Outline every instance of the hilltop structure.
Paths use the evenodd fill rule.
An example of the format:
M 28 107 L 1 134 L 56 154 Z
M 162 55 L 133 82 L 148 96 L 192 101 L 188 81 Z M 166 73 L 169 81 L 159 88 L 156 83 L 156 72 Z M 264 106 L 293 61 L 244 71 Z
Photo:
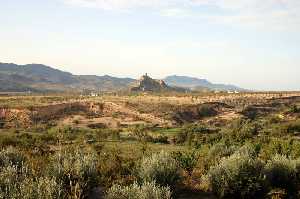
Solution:
M 132 91 L 139 92 L 146 92 L 148 91 L 153 92 L 157 92 L 174 90 L 174 88 L 170 87 L 162 80 L 156 80 L 149 77 L 147 73 L 141 77 L 130 90 Z

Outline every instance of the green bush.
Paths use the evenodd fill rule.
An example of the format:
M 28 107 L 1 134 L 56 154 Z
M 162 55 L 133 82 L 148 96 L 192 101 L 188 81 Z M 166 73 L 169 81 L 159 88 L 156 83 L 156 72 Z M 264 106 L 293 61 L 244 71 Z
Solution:
M 166 136 L 160 135 L 157 137 L 153 138 L 152 142 L 154 143 L 169 144 L 168 137 Z
M 39 139 L 40 139 L 42 143 L 53 144 L 59 143 L 57 142 L 59 141 L 57 135 L 48 133 L 45 133 L 41 135 Z
M 25 178 L 20 184 L 20 192 L 21 198 L 26 199 L 39 199 L 43 198 L 48 199 L 57 198 L 61 198 L 62 196 L 62 190 L 63 190 L 60 184 L 59 185 L 55 178 L 49 177 L 39 177 L 37 178 Z
M 181 168 L 185 170 L 189 176 L 191 176 L 193 172 L 193 171 L 197 164 L 199 159 L 199 156 L 196 151 L 191 151 L 193 152 L 188 152 L 184 153 L 180 152 L 176 152 L 174 155 L 174 157 L 177 161 Z
M 1 159 L 2 163 L 0 169 L 0 198 L 8 199 L 9 198 L 37 199 L 43 198 L 47 199 L 54 198 L 59 198 L 62 190 L 60 186 L 57 182 L 55 178 L 51 177 L 43 177 L 35 176 L 30 168 L 24 163 L 24 158 L 18 153 L 9 151 L 1 151 Z M 3 162 L 3 155 L 6 154 L 7 156 Z M 15 153 L 15 157 L 11 156 Z
M 233 154 L 236 149 L 236 146 L 230 146 L 224 143 L 220 142 L 220 143 L 215 144 L 210 148 L 208 153 L 206 157 L 205 165 L 206 169 L 209 169 L 210 166 L 214 165 L 218 162 L 224 157 L 227 157 Z
M 121 151 L 115 148 L 100 154 L 99 158 L 99 162 L 101 162 L 102 163 L 98 165 L 99 175 L 101 183 L 105 185 L 105 187 L 109 187 L 114 184 L 118 184 L 127 185 L 132 183 L 136 180 L 134 174 L 136 170 L 136 166 L 138 157 L 132 158 L 133 157 L 124 156 L 121 152 Z
M 290 159 L 285 156 L 276 154 L 271 160 L 269 160 L 265 166 L 264 171 L 266 178 L 266 179 L 268 183 L 271 188 L 281 188 L 286 190 L 290 194 L 295 194 L 295 193 L 297 189 L 297 182 L 296 175 L 297 173 L 295 161 L 294 161 Z
M 21 198 L 20 187 L 20 183 L 23 179 L 24 178 L 23 175 L 26 176 L 15 166 L 11 165 L 1 166 L 0 177 L 0 198 Z
M 262 171 L 263 167 L 262 163 L 253 156 L 254 152 L 246 148 L 243 148 L 232 155 L 230 157 L 222 159 L 220 163 L 210 169 L 208 173 L 209 180 L 212 190 L 218 197 L 223 198 L 231 197 L 234 198 L 253 198 L 257 196 L 262 195 L 264 191 L 264 180 Z
M 291 122 L 286 125 L 286 132 L 289 133 L 297 133 L 295 132 L 299 133 L 300 131 L 300 122 L 298 119 L 297 121 Z
M 295 104 L 290 108 L 290 111 L 288 112 L 295 113 L 299 113 L 300 112 L 300 108 Z
M 132 136 L 136 138 L 137 140 L 142 141 L 147 140 L 149 136 L 148 134 L 149 130 L 149 127 L 148 127 L 143 124 L 139 124 L 141 125 L 135 125 L 131 127 L 128 129 Z
M 14 146 L 14 147 L 19 145 L 21 144 L 19 139 L 17 139 L 17 137 L 15 135 L 11 136 L 13 135 L 9 135 L 5 136 L 1 136 L 0 139 L 0 146 L 4 147 L 13 146 Z
M 9 166 L 14 166 L 21 167 L 26 160 L 26 157 L 16 149 L 12 147 L 9 147 L 0 151 L 0 168 L 3 167 Z
M 232 122 L 232 123 L 227 130 L 229 132 L 226 132 L 227 136 L 232 140 L 243 143 L 248 139 L 250 139 L 259 134 L 259 133 L 262 128 L 261 124 L 257 122 L 255 122 L 250 120 L 238 119 Z
M 57 179 L 58 183 L 63 185 L 64 189 L 64 194 L 68 195 L 72 195 L 78 197 L 82 197 L 94 186 L 97 181 L 97 170 L 96 168 L 97 164 L 97 160 L 95 154 L 97 153 L 89 152 L 85 152 L 81 149 L 76 148 L 76 149 L 71 148 L 70 150 L 61 151 L 55 154 L 51 162 L 49 170 L 49 174 Z
M 180 133 L 176 134 L 175 141 L 176 144 L 182 144 L 186 142 L 187 141 L 188 133 L 184 131 L 181 131 L 183 132 L 178 132 Z
M 216 131 L 208 128 L 202 125 L 189 124 L 191 125 L 187 125 L 182 128 L 182 131 L 177 134 L 175 139 L 175 143 L 180 144 L 187 143 L 189 146 L 193 144 L 195 140 L 196 141 L 203 139 L 201 138 L 207 136 Z
M 108 191 L 106 197 L 106 199 L 171 199 L 171 193 L 169 188 L 168 187 L 164 187 L 157 185 L 153 182 L 145 182 L 145 183 L 141 185 L 141 186 L 136 183 L 132 184 L 134 185 L 123 187 L 125 186 L 116 185 L 112 186 Z
M 148 157 L 144 157 L 141 162 L 141 164 L 138 170 L 138 174 L 140 179 L 147 182 L 151 182 L 154 181 L 159 184 L 163 186 L 170 186 L 172 187 L 176 185 L 180 179 L 180 168 L 177 162 L 174 158 L 172 158 L 170 154 L 163 151 L 159 152 L 161 153 L 155 153 Z

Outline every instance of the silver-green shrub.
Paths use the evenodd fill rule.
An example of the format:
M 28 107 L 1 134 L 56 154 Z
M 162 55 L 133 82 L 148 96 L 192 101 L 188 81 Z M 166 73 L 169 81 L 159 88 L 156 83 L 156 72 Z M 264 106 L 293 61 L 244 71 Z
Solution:
M 97 163 L 97 159 L 95 153 L 91 152 L 86 152 L 81 149 L 75 149 L 60 151 L 54 155 L 49 170 L 49 175 L 55 177 L 58 183 L 62 185 L 65 189 L 63 193 L 70 196 L 79 197 L 83 197 L 94 185 L 97 179 L 97 168 L 96 170 Z
M 62 189 L 61 185 L 57 182 L 55 178 L 47 177 L 38 177 L 36 178 L 29 178 L 23 179 L 25 180 L 20 183 L 20 192 L 22 196 L 23 199 L 39 199 L 43 198 L 44 199 L 48 199 L 61 198 L 62 196 Z
M 286 190 L 290 193 L 292 194 L 297 188 L 297 181 L 296 176 L 297 172 L 296 167 L 296 161 L 292 160 L 285 156 L 276 154 L 276 155 L 271 158 L 267 163 L 265 166 L 264 170 L 266 177 L 266 179 L 268 183 L 271 188 L 281 188 Z
M 3 149 L 0 152 L 0 198 L 22 198 L 22 194 L 20 190 L 20 185 L 25 178 L 29 177 L 28 173 L 28 169 L 25 165 L 25 158 L 19 151 L 12 147 L 7 147 L 9 148 Z
M 25 156 L 16 149 L 12 147 L 9 147 L 0 151 L 0 167 L 5 167 L 9 165 L 22 166 L 22 165 L 26 160 Z
M 136 183 L 132 184 L 134 185 L 127 186 L 113 185 L 108 191 L 106 197 L 106 199 L 171 199 L 171 193 L 170 188 L 157 185 L 153 182 L 145 182 L 145 183 L 141 185 L 141 186 Z
M 56 179 L 52 178 L 44 177 L 34 177 L 28 173 L 28 167 L 24 166 L 19 167 L 12 165 L 1 168 L 0 175 L 0 198 L 13 198 L 18 199 L 16 198 L 31 199 L 38 199 L 43 198 L 45 199 L 60 198 L 61 188 L 59 184 L 57 184 Z
M 159 153 L 155 153 L 150 156 L 144 157 L 141 162 L 141 164 L 138 170 L 138 173 L 139 177 L 142 181 L 149 182 L 155 181 L 157 183 L 163 186 L 175 186 L 178 181 L 179 181 L 181 176 L 180 173 L 180 168 L 176 160 L 169 153 L 162 151 Z
M 8 165 L 9 166 L 1 167 L 0 176 L 0 198 L 17 198 L 21 196 L 19 190 L 19 183 L 22 178 L 18 177 L 23 174 L 18 172 L 18 168 L 16 166 Z
M 230 157 L 224 158 L 215 166 L 211 167 L 208 173 L 209 182 L 212 190 L 215 194 L 221 198 L 227 197 L 240 198 L 252 198 L 261 194 L 262 194 L 263 190 L 264 180 L 262 172 L 263 167 L 263 163 L 254 157 L 251 149 L 247 147 L 245 148 L 243 147 L 232 155 Z
M 236 148 L 236 146 L 229 146 L 224 143 L 216 143 L 210 148 L 208 153 L 206 159 L 205 165 L 209 168 L 209 166 L 215 165 L 218 162 L 224 157 L 227 157 L 231 155 L 235 152 Z

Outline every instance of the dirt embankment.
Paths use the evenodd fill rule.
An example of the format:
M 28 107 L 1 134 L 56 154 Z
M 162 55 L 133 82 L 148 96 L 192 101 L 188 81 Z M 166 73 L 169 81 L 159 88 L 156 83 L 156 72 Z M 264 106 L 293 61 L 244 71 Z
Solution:
M 17 128 L 21 127 L 24 128 L 28 128 L 34 124 L 40 123 L 44 123 L 48 122 L 52 120 L 58 120 L 65 117 L 69 115 L 77 114 L 81 114 L 91 116 L 101 115 L 103 110 L 103 104 L 99 103 L 75 102 L 73 103 L 65 103 L 45 106 L 26 108 L 19 108 L 21 109 L 16 108 L 10 109 L 12 108 L 0 108 L 0 120 L 2 128 Z
M 195 105 L 181 106 L 178 110 L 173 113 L 172 118 L 175 121 L 180 124 L 182 124 L 188 122 L 195 122 L 195 121 L 210 117 L 213 117 L 232 108 L 232 107 L 227 105 L 227 104 L 215 102 L 213 103 L 207 103 Z
M 153 124 L 164 125 L 172 125 L 169 123 L 171 122 L 160 117 L 158 117 L 151 113 L 142 113 L 138 111 L 128 107 L 125 105 L 123 105 L 111 102 L 106 102 L 104 105 L 103 113 L 108 116 L 112 115 L 113 114 L 118 113 L 119 115 L 123 115 L 124 117 L 131 118 L 136 121 L 143 121 L 148 122 Z
M 286 97 L 276 98 L 265 100 L 267 101 L 263 103 L 259 103 L 248 105 L 239 113 L 246 117 L 250 119 L 254 119 L 258 117 L 265 116 L 266 116 L 273 113 L 279 112 L 300 102 L 300 97 L 298 96 L 294 96 L 290 97 Z

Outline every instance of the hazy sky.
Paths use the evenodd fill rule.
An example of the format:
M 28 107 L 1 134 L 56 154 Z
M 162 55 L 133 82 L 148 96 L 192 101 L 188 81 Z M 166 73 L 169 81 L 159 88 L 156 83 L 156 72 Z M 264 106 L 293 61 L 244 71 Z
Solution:
M 167 75 L 175 74 L 206 78 L 213 82 L 235 84 L 244 88 L 276 90 L 300 90 L 300 0 L 0 0 L 0 62 L 11 62 L 20 64 L 35 63 L 41 63 L 77 74 L 93 74 L 100 75 L 107 74 L 122 77 L 137 77 L 146 72 L 156 78 L 162 78 Z

